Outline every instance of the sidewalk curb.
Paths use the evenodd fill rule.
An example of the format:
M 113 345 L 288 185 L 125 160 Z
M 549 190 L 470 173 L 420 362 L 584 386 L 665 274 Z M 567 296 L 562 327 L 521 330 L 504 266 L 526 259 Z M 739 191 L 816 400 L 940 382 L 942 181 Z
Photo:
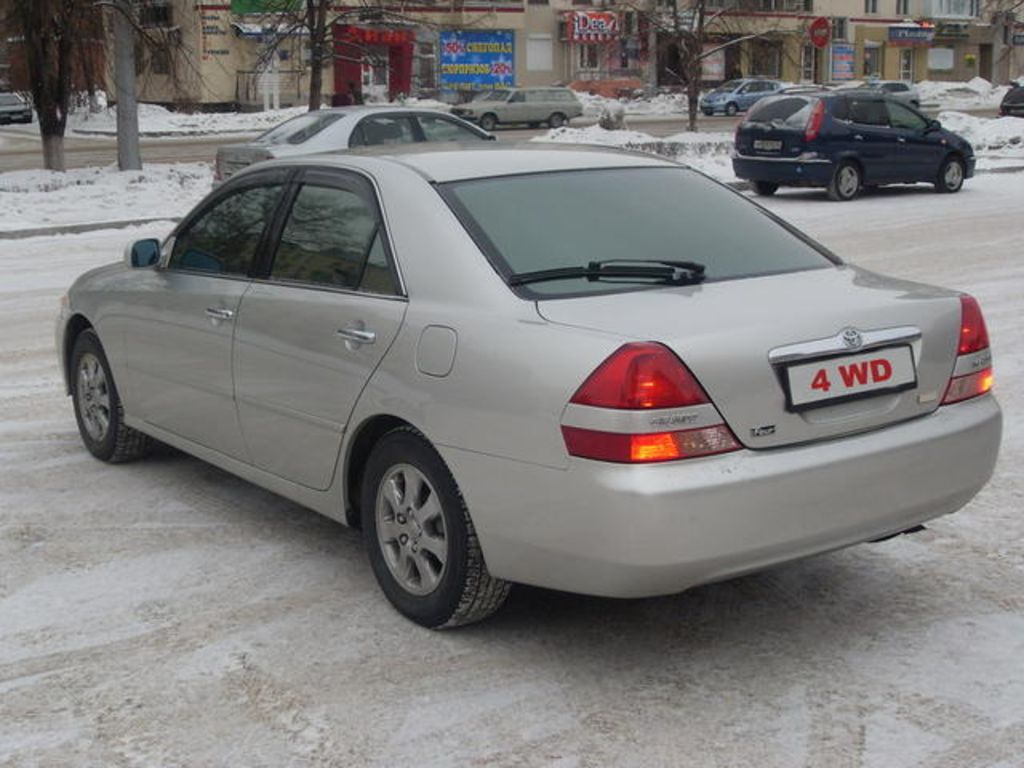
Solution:
M 138 219 L 97 222 L 53 226 L 13 230 L 0 231 L 0 240 L 6 240 L 23 239 L 68 234 L 78 234 L 109 229 L 121 229 L 133 226 L 162 222 L 177 223 L 181 218 L 164 216 Z

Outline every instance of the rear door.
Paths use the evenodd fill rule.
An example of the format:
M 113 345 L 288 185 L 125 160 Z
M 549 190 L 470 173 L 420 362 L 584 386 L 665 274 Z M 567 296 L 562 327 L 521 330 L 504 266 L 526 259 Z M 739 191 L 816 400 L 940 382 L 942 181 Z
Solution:
M 139 271 L 145 281 L 136 291 L 124 297 L 119 318 L 125 343 L 128 377 L 133 399 L 133 412 L 155 426 L 235 458 L 247 460 L 234 402 L 231 362 L 233 336 L 241 297 L 249 286 L 251 270 L 265 242 L 267 222 L 271 220 L 284 190 L 284 174 L 278 171 L 247 176 L 243 184 L 231 184 L 199 211 L 177 231 L 168 262 L 159 269 Z
M 847 97 L 850 134 L 850 146 L 862 163 L 866 184 L 900 181 L 907 169 L 908 159 L 902 152 L 895 133 L 890 127 L 885 101 L 881 97 L 852 95 Z
M 308 170 L 295 181 L 272 237 L 274 244 L 242 301 L 238 316 L 234 353 L 235 390 L 242 430 L 253 464 L 280 477 L 313 489 L 326 489 L 331 482 L 344 431 L 357 398 L 398 332 L 407 307 L 372 184 L 360 175 L 340 171 Z

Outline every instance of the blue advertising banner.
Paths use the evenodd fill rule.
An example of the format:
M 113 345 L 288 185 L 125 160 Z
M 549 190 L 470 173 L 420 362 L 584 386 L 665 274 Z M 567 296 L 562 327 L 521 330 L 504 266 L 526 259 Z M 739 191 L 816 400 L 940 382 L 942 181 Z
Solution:
M 845 43 L 833 43 L 831 47 L 832 69 L 832 75 L 831 79 L 838 81 L 855 79 L 856 74 L 855 65 L 855 48 L 853 44 Z
M 894 45 L 914 46 L 917 45 L 930 45 L 935 36 L 935 29 L 932 27 L 925 27 L 914 25 L 896 25 L 888 27 L 888 38 L 890 43 Z
M 514 32 L 505 30 L 492 31 L 443 30 L 440 34 L 440 84 L 443 91 L 481 91 L 514 86 L 515 77 L 514 58 Z

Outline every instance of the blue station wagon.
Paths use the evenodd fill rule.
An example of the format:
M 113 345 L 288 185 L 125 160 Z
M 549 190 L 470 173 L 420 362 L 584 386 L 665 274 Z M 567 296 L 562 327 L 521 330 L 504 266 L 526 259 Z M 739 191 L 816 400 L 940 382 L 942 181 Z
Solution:
M 940 193 L 957 193 L 966 178 L 972 177 L 975 167 L 974 150 L 966 140 L 908 106 L 881 95 L 864 92 L 842 94 L 823 92 L 781 95 L 759 102 L 737 129 L 732 166 L 737 177 L 751 181 L 757 194 L 772 195 L 781 186 L 824 187 L 832 200 L 852 200 L 864 188 L 892 184 L 928 182 Z
M 782 83 L 776 80 L 756 79 L 731 79 L 701 98 L 700 107 L 706 116 L 710 116 L 716 113 L 722 113 L 731 116 L 749 109 L 762 98 L 776 94 L 782 89 Z

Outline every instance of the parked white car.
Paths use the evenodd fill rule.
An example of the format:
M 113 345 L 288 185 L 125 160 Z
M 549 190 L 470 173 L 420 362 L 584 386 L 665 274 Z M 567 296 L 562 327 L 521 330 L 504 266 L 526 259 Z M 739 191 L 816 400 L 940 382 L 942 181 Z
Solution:
M 477 122 L 484 129 L 490 131 L 500 124 L 525 124 L 535 127 L 545 123 L 552 128 L 558 128 L 568 124 L 570 120 L 583 114 L 582 104 L 572 89 L 564 87 L 524 87 L 518 88 L 493 90 L 480 94 L 470 102 L 453 107 L 452 114 Z

